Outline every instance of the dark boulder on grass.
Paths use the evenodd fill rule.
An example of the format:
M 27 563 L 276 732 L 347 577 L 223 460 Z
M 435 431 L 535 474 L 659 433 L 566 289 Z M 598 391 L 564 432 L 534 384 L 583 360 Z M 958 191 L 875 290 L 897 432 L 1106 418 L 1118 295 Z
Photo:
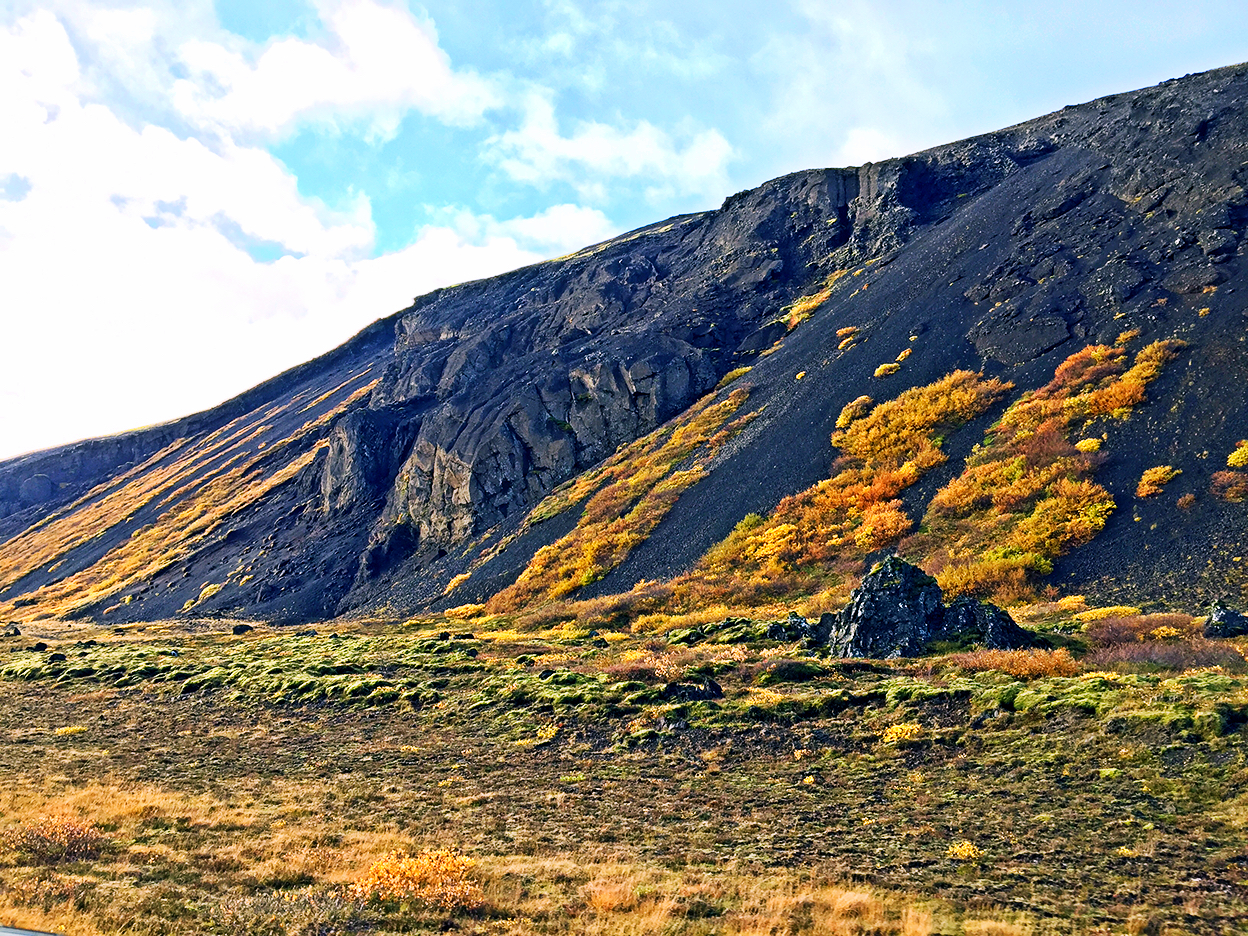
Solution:
M 1016 624 L 1007 612 L 990 603 L 961 596 L 945 607 L 941 589 L 935 580 L 917 567 L 896 557 L 890 557 L 875 566 L 851 594 L 849 603 L 831 622 L 828 644 L 833 653 L 840 656 L 881 659 L 918 656 L 930 651 L 932 645 L 937 642 L 994 649 L 1017 649 L 1036 645 L 1034 637 Z
M 1210 638 L 1227 638 L 1248 635 L 1248 616 L 1229 608 L 1220 601 L 1215 600 L 1212 604 L 1203 629 L 1204 636 Z
M 879 659 L 916 656 L 923 653 L 928 643 L 940 634 L 944 618 L 941 589 L 934 579 L 915 566 L 895 557 L 889 557 L 877 565 L 864 577 L 860 586 L 852 592 L 848 605 L 841 611 L 831 629 L 828 643 L 834 654 L 841 656 Z
M 21 636 L 21 631 L 17 624 L 10 622 L 5 628 L 2 636 L 9 637 Z
M 955 642 L 966 643 L 991 649 L 1007 650 L 1031 647 L 1037 643 L 1031 633 L 1017 625 L 1007 612 L 991 603 L 963 596 L 957 598 L 946 607 L 941 634 L 936 638 Z

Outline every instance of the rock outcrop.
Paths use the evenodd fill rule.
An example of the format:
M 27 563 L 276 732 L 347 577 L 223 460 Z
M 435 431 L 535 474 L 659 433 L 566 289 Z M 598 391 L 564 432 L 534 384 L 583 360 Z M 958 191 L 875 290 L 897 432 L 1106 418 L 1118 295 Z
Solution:
M 1215 638 L 1228 638 L 1248 635 L 1248 616 L 1230 608 L 1220 601 L 1215 600 L 1211 606 L 1203 628 L 1204 637 Z
M 1007 612 L 989 603 L 960 597 L 945 607 L 941 588 L 934 579 L 915 566 L 896 557 L 889 557 L 874 567 L 851 594 L 850 602 L 836 617 L 829 634 L 828 645 L 837 656 L 881 659 L 921 656 L 936 642 L 982 646 L 989 649 L 1015 649 L 1033 645 L 1034 638 L 1014 622 Z

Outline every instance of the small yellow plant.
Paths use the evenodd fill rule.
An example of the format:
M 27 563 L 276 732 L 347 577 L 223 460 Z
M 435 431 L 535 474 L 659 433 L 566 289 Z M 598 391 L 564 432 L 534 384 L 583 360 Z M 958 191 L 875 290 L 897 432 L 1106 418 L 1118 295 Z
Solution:
M 1167 640 L 1179 638 L 1183 636 L 1183 632 L 1176 628 L 1171 626 L 1163 626 L 1152 629 L 1148 634 L 1149 638 L 1155 640 Z
M 88 731 L 87 726 L 65 726 L 54 729 L 54 734 L 58 736 L 70 736 L 84 733 Z
M 412 856 L 394 852 L 372 865 L 365 875 L 351 887 L 351 895 L 358 900 L 368 900 L 408 902 L 433 909 L 450 910 L 479 907 L 483 900 L 482 887 L 470 877 L 475 862 L 449 849 L 439 849 Z
M 837 429 L 845 429 L 855 420 L 865 416 L 870 410 L 874 401 L 870 396 L 862 395 L 849 403 L 842 409 L 835 424 Z
M 795 379 L 800 381 L 802 379 L 806 376 L 806 371 L 802 370 L 804 371 L 799 371 L 796 375 Z
M 1082 439 L 1075 443 L 1075 448 L 1079 451 L 1086 454 L 1094 453 L 1099 451 L 1102 445 L 1102 440 L 1098 438 L 1093 437 Z
M 1140 329 L 1134 328 L 1120 333 L 1117 337 L 1115 343 L 1118 346 L 1124 346 L 1136 338 L 1140 336 Z
M 853 338 L 857 336 L 860 330 L 859 326 L 846 326 L 836 330 L 836 337 L 840 339 L 849 338 Z
M 1162 492 L 1166 484 L 1183 472 L 1175 467 L 1166 465 L 1146 469 L 1142 474 L 1136 490 L 1136 497 L 1141 498 L 1153 496 Z
M 964 861 L 976 861 L 983 857 L 983 851 L 970 841 L 963 839 L 955 842 L 949 845 L 946 854 L 947 857 Z
M 1074 616 L 1078 622 L 1085 624 L 1113 617 L 1126 617 L 1135 616 L 1141 613 L 1140 609 L 1132 606 L 1109 606 L 1091 609 L 1079 613 Z
M 455 576 L 449 581 L 444 591 L 444 595 L 448 595 L 461 585 L 468 581 L 471 577 L 471 572 L 466 572 Z
M 1131 858 L 1138 857 L 1138 852 L 1127 846 L 1122 846 L 1115 850 L 1115 854 L 1119 857 L 1126 858 Z
M 900 365 L 896 363 L 885 363 L 876 368 L 873 375 L 876 378 L 883 378 L 892 375 L 900 370 Z
M 912 354 L 913 348 L 906 348 L 895 358 L 896 362 L 903 362 Z
M 1248 467 L 1248 440 L 1240 440 L 1237 444 L 1236 449 L 1227 457 L 1227 466 L 1233 468 L 1243 468 Z
M 882 734 L 881 739 L 884 744 L 913 740 L 921 734 L 922 729 L 918 722 L 906 722 L 889 726 Z
M 718 390 L 738 379 L 747 373 L 753 368 L 750 366 L 744 366 L 728 371 L 720 380 L 714 389 Z

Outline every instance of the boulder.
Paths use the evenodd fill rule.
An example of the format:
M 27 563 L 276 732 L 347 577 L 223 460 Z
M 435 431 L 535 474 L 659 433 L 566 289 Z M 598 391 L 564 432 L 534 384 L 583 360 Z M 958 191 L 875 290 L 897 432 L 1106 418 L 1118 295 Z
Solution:
M 875 566 L 851 594 L 849 603 L 837 616 L 823 615 L 818 629 L 829 623 L 827 642 L 833 653 L 840 656 L 884 659 L 917 656 L 927 652 L 933 640 L 997 649 L 1017 649 L 1036 645 L 1034 637 L 1015 623 L 1008 613 L 993 604 L 966 597 L 958 598 L 945 607 L 941 589 L 934 579 L 915 566 L 896 557 L 890 557 Z
M 1212 604 L 1203 629 L 1204 636 L 1210 638 L 1225 638 L 1248 635 L 1248 617 L 1243 614 L 1228 607 L 1220 601 L 1215 600 Z
M 991 603 L 964 596 L 957 598 L 946 607 L 940 639 L 969 642 L 990 649 L 1019 649 L 1034 646 L 1036 641 L 1031 633 L 1018 626 L 1007 612 Z
M 882 659 L 915 656 L 923 653 L 927 644 L 941 633 L 944 616 L 941 589 L 934 579 L 918 568 L 896 557 L 889 557 L 874 567 L 851 594 L 849 603 L 837 616 L 827 643 L 838 656 Z
M 5 628 L 2 636 L 9 637 L 21 636 L 21 631 L 16 623 L 10 622 Z
M 250 632 L 254 630 L 254 627 L 250 625 L 240 623 L 233 626 L 232 629 L 232 634 L 237 635 L 242 635 Z

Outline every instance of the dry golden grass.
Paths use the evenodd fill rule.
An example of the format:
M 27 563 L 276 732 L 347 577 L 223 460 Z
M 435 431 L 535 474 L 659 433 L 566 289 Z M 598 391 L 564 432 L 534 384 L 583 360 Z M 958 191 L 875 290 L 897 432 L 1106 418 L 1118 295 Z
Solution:
M 843 269 L 839 269 L 832 272 L 825 280 L 822 286 L 816 293 L 800 298 L 788 306 L 784 310 L 787 314 L 787 329 L 791 330 L 810 317 L 814 310 L 828 301 L 837 282 L 850 271 Z

